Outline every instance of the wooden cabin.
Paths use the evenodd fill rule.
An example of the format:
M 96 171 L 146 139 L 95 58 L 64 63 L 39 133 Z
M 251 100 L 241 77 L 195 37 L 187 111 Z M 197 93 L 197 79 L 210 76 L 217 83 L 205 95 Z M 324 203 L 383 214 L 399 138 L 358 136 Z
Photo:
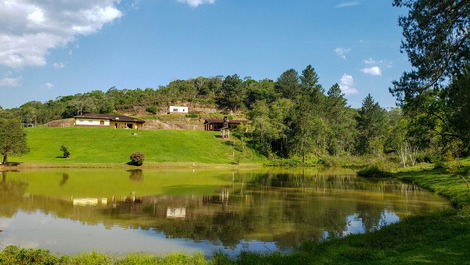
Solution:
M 235 129 L 239 126 L 247 123 L 247 121 L 245 120 L 235 120 L 217 119 L 206 119 L 204 123 L 204 129 L 207 131 L 221 131 L 224 127 L 224 123 L 226 123 L 225 126 L 227 126 L 229 130 L 234 129 Z
M 74 127 L 94 127 L 113 128 L 136 129 L 143 129 L 145 121 L 135 118 L 127 116 L 122 115 L 102 114 L 83 114 L 85 115 L 74 116 L 75 120 Z

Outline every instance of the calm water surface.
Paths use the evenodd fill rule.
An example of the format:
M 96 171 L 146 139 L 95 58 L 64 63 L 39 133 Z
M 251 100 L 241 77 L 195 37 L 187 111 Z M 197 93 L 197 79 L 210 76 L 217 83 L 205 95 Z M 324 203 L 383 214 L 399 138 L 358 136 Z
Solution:
M 288 251 L 304 240 L 323 240 L 353 233 L 363 233 L 376 230 L 383 226 L 397 222 L 404 217 L 450 207 L 445 200 L 414 186 L 390 180 L 372 181 L 357 177 L 353 172 L 342 171 L 260 170 L 220 171 L 186 170 L 163 171 L 155 170 L 139 170 L 55 169 L 0 173 L 0 248 L 10 245 L 32 248 L 44 248 L 60 254 L 73 254 L 82 252 L 97 251 L 115 254 L 138 252 L 161 254 L 174 252 L 210 254 L 219 250 L 233 255 L 242 251 Z

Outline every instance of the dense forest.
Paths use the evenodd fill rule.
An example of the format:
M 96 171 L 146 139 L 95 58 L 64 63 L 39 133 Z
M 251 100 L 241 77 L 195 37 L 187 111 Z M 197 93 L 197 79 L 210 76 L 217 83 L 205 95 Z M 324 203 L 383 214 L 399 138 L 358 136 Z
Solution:
M 338 83 L 326 88 L 321 86 L 314 68 L 310 65 L 300 72 L 290 69 L 281 74 L 277 80 L 254 80 L 248 77 L 243 79 L 236 75 L 177 80 L 157 89 L 120 90 L 112 88 L 105 92 L 97 90 L 87 93 L 61 97 L 44 103 L 33 101 L 16 108 L 1 111 L 3 116 L 7 113 L 26 124 L 43 124 L 49 121 L 87 113 L 159 113 L 171 104 L 183 103 L 191 105 L 214 107 L 225 113 L 234 113 L 244 115 L 252 122 L 250 127 L 237 131 L 235 135 L 268 157 L 294 158 L 304 160 L 311 157 L 353 155 L 383 155 L 389 153 L 396 153 L 404 166 L 422 160 L 434 160 L 468 155 L 470 151 L 470 107 L 469 58 L 470 54 L 469 21 L 469 1 L 409 1 L 395 0 L 393 5 L 410 9 L 408 15 L 400 18 L 400 25 L 403 29 L 402 51 L 407 53 L 412 66 L 411 70 L 403 73 L 401 78 L 393 83 L 390 92 L 398 100 L 397 108 L 386 111 L 369 95 L 363 100 L 361 109 L 350 108 Z

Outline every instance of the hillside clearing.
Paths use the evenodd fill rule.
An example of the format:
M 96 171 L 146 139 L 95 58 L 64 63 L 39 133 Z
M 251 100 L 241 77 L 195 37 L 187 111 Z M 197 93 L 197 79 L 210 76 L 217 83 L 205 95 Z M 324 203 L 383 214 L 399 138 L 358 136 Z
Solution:
M 234 154 L 241 156 L 240 163 L 259 163 L 265 160 L 262 156 L 249 149 L 243 154 L 236 153 L 230 141 L 219 138 L 219 132 L 193 131 L 178 131 L 150 130 L 136 131 L 116 129 L 86 128 L 26 128 L 27 140 L 30 148 L 30 152 L 20 157 L 13 157 L 12 161 L 31 163 L 71 164 L 84 163 L 105 163 L 124 164 L 129 161 L 129 155 L 133 152 L 141 152 L 145 154 L 145 162 L 153 163 L 184 162 L 222 164 L 230 164 L 234 162 Z M 61 153 L 59 150 L 61 145 L 65 145 L 71 153 L 70 158 L 65 159 L 60 157 Z

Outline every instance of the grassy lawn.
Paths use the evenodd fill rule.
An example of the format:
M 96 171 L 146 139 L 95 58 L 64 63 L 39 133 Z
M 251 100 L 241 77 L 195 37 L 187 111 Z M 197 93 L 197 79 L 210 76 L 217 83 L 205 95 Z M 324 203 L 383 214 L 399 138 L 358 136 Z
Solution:
M 219 138 L 219 132 L 193 131 L 174 131 L 152 130 L 134 131 L 121 129 L 89 128 L 30 128 L 26 130 L 30 152 L 20 157 L 13 157 L 11 161 L 38 163 L 72 164 L 77 163 L 114 163 L 123 164 L 129 161 L 129 157 L 132 152 L 141 152 L 145 154 L 147 162 L 185 162 L 227 164 L 233 162 L 233 147 L 224 139 Z M 264 161 L 263 157 L 249 149 L 242 157 L 241 162 L 254 163 Z M 71 157 L 67 159 L 59 158 L 62 154 L 59 150 L 61 145 L 66 145 L 71 153 Z

